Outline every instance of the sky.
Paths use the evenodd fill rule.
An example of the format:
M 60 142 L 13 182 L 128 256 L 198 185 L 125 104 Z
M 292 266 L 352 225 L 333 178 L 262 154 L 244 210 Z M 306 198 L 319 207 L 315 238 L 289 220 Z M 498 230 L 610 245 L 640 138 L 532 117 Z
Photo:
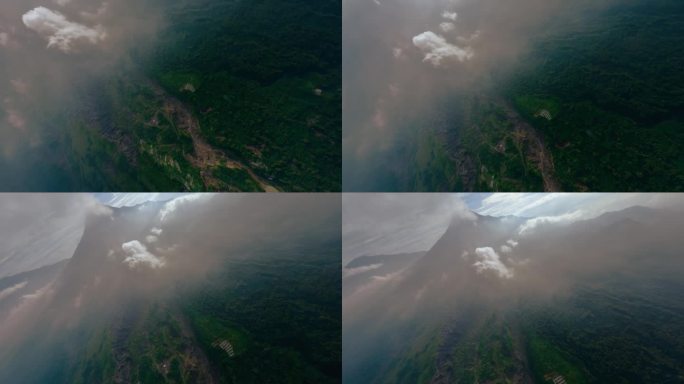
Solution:
M 95 193 L 94 196 L 98 201 L 105 205 L 116 208 L 136 206 L 151 201 L 167 201 L 185 195 L 184 193 Z
M 155 193 L 107 193 L 85 194 L 74 193 L 70 194 L 0 194 L 0 278 L 14 275 L 47 266 L 72 257 L 81 240 L 87 220 L 93 216 L 112 216 L 112 208 L 140 206 L 141 218 L 152 212 L 156 225 L 135 239 L 126 239 L 125 244 L 117 244 L 111 255 L 124 252 L 131 264 L 163 267 L 163 261 L 150 251 L 160 244 L 162 236 L 172 237 L 164 227 L 166 222 L 175 222 L 179 227 L 197 225 L 173 218 L 179 212 L 204 212 L 204 218 L 216 218 L 219 213 L 205 212 L 210 206 L 213 211 L 232 212 L 237 219 L 230 222 L 219 216 L 216 228 L 226 228 L 229 223 L 238 226 L 229 233 L 221 233 L 220 237 L 225 240 L 231 236 L 239 237 L 242 232 L 257 234 L 285 228 L 295 230 L 309 223 L 316 223 L 325 215 L 339 214 L 339 201 L 331 194 L 219 194 Z M 148 202 L 159 202 L 158 206 L 142 206 Z M 316 230 L 311 229 L 309 233 L 313 238 Z M 271 219 L 266 226 L 261 224 Z
M 456 216 L 466 217 L 472 212 L 482 215 L 495 217 L 516 216 L 529 219 L 521 229 L 523 233 L 544 222 L 572 222 L 593 218 L 607 212 L 622 210 L 634 206 L 644 206 L 656 208 L 667 207 L 677 198 L 677 194 L 612 194 L 590 193 L 573 194 L 565 193 L 475 193 L 471 194 L 355 194 L 343 195 L 343 264 L 359 256 L 427 251 L 446 230 L 452 218 Z
M 343 263 L 364 255 L 395 254 L 428 250 L 445 231 L 454 217 L 468 218 L 475 214 L 501 217 L 510 215 L 527 218 L 526 226 L 521 227 L 521 234 L 545 222 L 572 222 L 598 216 L 606 212 L 621 210 L 633 206 L 668 207 L 677 194 L 509 194 L 344 194 L 343 199 Z M 190 197 L 185 194 L 161 194 L 157 193 L 135 194 L 116 193 L 112 194 L 0 194 L 0 278 L 54 263 L 71 257 L 82 235 L 85 219 L 89 215 L 106 213 L 107 207 L 131 207 L 150 201 L 166 202 L 165 207 L 173 208 L 176 203 Z
M 0 194 L 0 278 L 32 270 L 71 258 L 82 237 L 85 221 L 88 215 L 108 214 L 107 206 L 115 208 L 135 206 L 151 201 L 168 202 L 167 216 L 178 204 L 173 204 L 173 200 L 182 201 L 187 194 L 174 193 L 170 194 L 150 193 L 133 194 L 127 193 L 107 193 L 103 194 Z

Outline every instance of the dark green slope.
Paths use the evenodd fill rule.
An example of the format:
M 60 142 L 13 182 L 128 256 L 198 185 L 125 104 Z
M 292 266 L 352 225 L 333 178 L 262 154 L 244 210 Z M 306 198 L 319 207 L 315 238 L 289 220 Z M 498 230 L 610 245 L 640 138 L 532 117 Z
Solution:
M 549 20 L 531 40 L 530 49 L 514 67 L 497 69 L 487 90 L 455 96 L 453 101 L 431 113 L 450 118 L 450 124 L 424 128 L 404 146 L 395 160 L 410 158 L 409 171 L 398 171 L 390 189 L 428 190 L 503 191 L 678 191 L 684 189 L 684 77 L 681 71 L 684 64 L 684 3 L 676 0 L 621 0 L 601 9 L 574 16 Z
M 684 152 L 680 146 L 684 141 L 684 78 L 680 69 L 684 64 L 684 53 L 681 48 L 684 41 L 684 6 L 680 1 L 658 0 L 654 1 L 628 1 L 597 14 L 583 15 L 582 19 L 558 32 L 542 37 L 535 47 L 529 67 L 517 76 L 508 94 L 517 108 L 544 136 L 555 161 L 556 176 L 565 190 L 623 191 L 627 190 L 670 191 L 684 189 Z M 533 116 L 542 108 L 552 112 L 552 121 Z
M 236 213 L 239 207 L 222 204 L 218 195 L 219 202 L 209 207 L 195 206 L 198 211 L 186 210 L 181 220 L 167 219 L 154 252 L 165 255 L 168 264 L 162 269 L 132 268 L 112 256 L 123 241 L 140 238 L 158 223 L 159 202 L 137 207 L 114 209 L 112 216 L 91 218 L 74 256 L 54 272 L 37 272 L 1 280 L 0 286 L 13 286 L 19 281 L 29 279 L 25 287 L 17 291 L 12 305 L 0 305 L 0 331 L 4 337 L 0 349 L 0 382 L 39 383 L 336 383 L 341 381 L 341 282 L 339 221 L 330 218 L 316 223 L 316 228 L 300 228 L 306 224 L 288 214 L 288 221 L 268 202 L 259 202 L 263 212 Z M 286 225 L 253 229 L 253 219 L 261 222 L 262 214 Z M 23 324 L 11 320 L 20 304 L 28 304 L 19 311 Z M 226 211 L 241 215 L 239 222 L 226 219 Z M 249 199 L 243 196 L 240 207 L 249 205 Z M 245 235 L 245 226 L 254 238 Z M 34 298 L 20 297 L 32 293 Z
M 163 25 L 154 40 L 135 47 L 106 75 L 74 85 L 77 95 L 75 105 L 56 112 L 37 111 L 35 119 L 48 129 L 40 145 L 29 148 L 18 158 L 1 160 L 9 190 L 166 191 L 260 191 L 265 190 L 298 191 L 337 191 L 341 189 L 341 7 L 340 0 L 306 1 L 302 0 L 262 1 L 222 0 L 182 1 L 152 0 L 150 7 L 159 11 Z
M 198 287 L 176 288 L 170 297 L 155 300 L 134 298 L 112 303 L 106 310 L 110 315 L 104 318 L 95 313 L 79 319 L 77 324 L 55 334 L 46 329 L 35 329 L 29 341 L 16 348 L 0 366 L 0 379 L 31 383 L 106 383 L 129 382 L 152 383 L 333 383 L 341 381 L 339 279 L 340 272 L 329 252 L 338 253 L 326 248 L 302 249 L 306 254 L 315 255 L 307 258 L 297 251 L 291 250 L 233 261 L 211 275 Z M 232 345 L 234 356 L 217 346 L 226 340 Z

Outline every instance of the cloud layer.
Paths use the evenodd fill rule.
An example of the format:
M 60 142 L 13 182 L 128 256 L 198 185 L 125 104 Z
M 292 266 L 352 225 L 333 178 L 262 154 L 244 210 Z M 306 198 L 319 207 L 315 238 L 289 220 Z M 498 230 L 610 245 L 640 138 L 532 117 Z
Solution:
M 147 248 L 137 240 L 135 240 L 124 243 L 121 247 L 126 256 L 123 262 L 133 269 L 145 266 L 155 269 L 164 267 L 166 264 L 165 260 L 156 256 L 147 250 Z
M 74 22 L 70 21 L 62 14 L 44 7 L 37 7 L 23 15 L 22 20 L 25 26 L 30 29 L 35 31 L 48 41 L 48 48 L 56 48 L 64 52 L 70 52 L 78 42 L 83 42 L 95 44 L 106 39 L 107 34 L 101 26 L 90 27 Z
M 513 271 L 509 268 L 501 261 L 500 257 L 492 247 L 483 247 L 475 249 L 477 260 L 473 265 L 479 274 L 480 273 L 491 271 L 496 273 L 499 277 L 509 279 L 513 277 Z
M 474 55 L 473 51 L 469 47 L 462 48 L 447 42 L 445 38 L 430 31 L 426 31 L 416 36 L 412 39 L 414 45 L 424 53 L 423 61 L 428 62 L 435 66 L 439 67 L 446 61 L 450 59 L 454 59 L 462 62 L 471 59 Z M 448 31 L 448 28 L 442 27 L 443 30 Z

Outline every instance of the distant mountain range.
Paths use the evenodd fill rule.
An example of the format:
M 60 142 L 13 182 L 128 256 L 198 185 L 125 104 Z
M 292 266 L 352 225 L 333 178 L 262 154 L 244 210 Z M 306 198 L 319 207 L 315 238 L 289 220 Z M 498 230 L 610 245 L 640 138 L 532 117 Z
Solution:
M 520 383 L 565 381 L 584 383 L 626 382 L 680 382 L 684 376 L 684 371 L 677 362 L 684 358 L 684 311 L 682 274 L 684 270 L 684 241 L 680 233 L 684 220 L 680 212 L 633 207 L 586 220 L 541 220 L 535 225 L 527 219 L 513 217 L 497 218 L 477 215 L 475 219 L 455 218 L 441 239 L 427 252 L 391 272 L 379 266 L 354 276 L 353 289 L 344 286 L 344 381 L 348 383 Z M 385 264 L 392 256 L 360 259 L 356 267 Z M 407 257 L 401 254 L 395 263 L 402 263 Z
M 259 383 L 272 382 L 334 383 L 341 381 L 340 266 L 339 219 L 332 220 L 338 207 L 330 204 L 330 213 L 319 207 L 316 219 L 291 218 L 287 224 L 258 228 L 257 223 L 270 216 L 280 222 L 302 207 L 294 197 L 288 209 L 246 198 L 238 208 L 229 203 L 233 197 L 213 196 L 203 204 L 178 205 L 167 219 L 160 220 L 160 211 L 167 207 L 163 202 L 152 202 L 133 207 L 113 208 L 112 215 L 89 216 L 83 236 L 70 260 L 0 280 L 0 382 L 43 383 Z M 233 213 L 240 217 L 239 223 L 229 218 Z

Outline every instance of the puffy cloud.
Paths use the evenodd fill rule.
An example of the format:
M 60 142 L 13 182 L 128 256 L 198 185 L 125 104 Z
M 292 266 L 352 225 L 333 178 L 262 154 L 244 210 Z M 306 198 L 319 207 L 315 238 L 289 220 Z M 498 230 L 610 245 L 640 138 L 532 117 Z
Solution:
M 70 0 L 54 0 L 55 3 L 60 6 L 64 6 L 70 3 L 72 1 Z
M 453 21 L 456 21 L 458 17 L 458 15 L 456 12 L 452 12 L 446 11 L 442 13 L 442 17 L 445 19 Z
M 508 244 L 512 247 L 517 247 L 519 243 L 519 242 L 512 239 L 508 239 L 510 240 L 507 240 L 507 244 Z
M 445 38 L 430 31 L 426 31 L 418 35 L 413 38 L 413 44 L 425 54 L 423 61 L 431 63 L 434 66 L 441 66 L 443 62 L 448 59 L 455 59 L 461 62 L 471 59 L 474 55 L 473 51 L 468 47 L 462 48 L 447 42 Z
M 147 243 L 150 244 L 154 243 L 158 241 L 158 237 L 153 235 L 149 235 L 145 237 Z
M 127 255 L 123 262 L 127 264 L 131 269 L 146 265 L 151 268 L 155 269 L 164 267 L 166 263 L 164 259 L 160 258 L 149 252 L 143 244 L 136 240 L 122 244 L 122 249 Z
M 149 231 L 153 234 L 157 236 L 162 235 L 160 234 L 164 231 L 160 228 L 154 227 Z
M 455 28 L 455 24 L 448 22 L 441 22 L 439 26 L 442 31 L 446 33 L 447 32 L 453 31 Z
M 23 288 L 27 285 L 27 281 L 26 281 L 19 283 L 0 291 L 0 301 L 7 297 L 11 295 L 15 292 Z
M 37 7 L 23 15 L 22 20 L 25 26 L 41 35 L 48 40 L 48 48 L 54 47 L 68 53 L 72 50 L 74 43 L 79 42 L 87 42 L 92 44 L 96 44 L 102 41 L 106 38 L 106 33 L 101 26 L 89 27 L 69 20 L 62 14 L 43 7 Z
M 191 194 L 189 195 L 181 196 L 166 203 L 159 213 L 161 222 L 165 220 L 176 211 L 179 207 L 211 196 L 210 194 Z
M 511 247 L 507 245 L 502 245 L 500 248 L 501 252 L 504 253 L 511 253 L 513 251 L 512 247 Z
M 488 271 L 495 272 L 499 277 L 509 279 L 513 277 L 513 271 L 506 266 L 501 260 L 499 256 L 492 247 L 485 247 L 481 248 L 477 248 L 475 252 L 478 260 L 473 265 L 479 274 Z

